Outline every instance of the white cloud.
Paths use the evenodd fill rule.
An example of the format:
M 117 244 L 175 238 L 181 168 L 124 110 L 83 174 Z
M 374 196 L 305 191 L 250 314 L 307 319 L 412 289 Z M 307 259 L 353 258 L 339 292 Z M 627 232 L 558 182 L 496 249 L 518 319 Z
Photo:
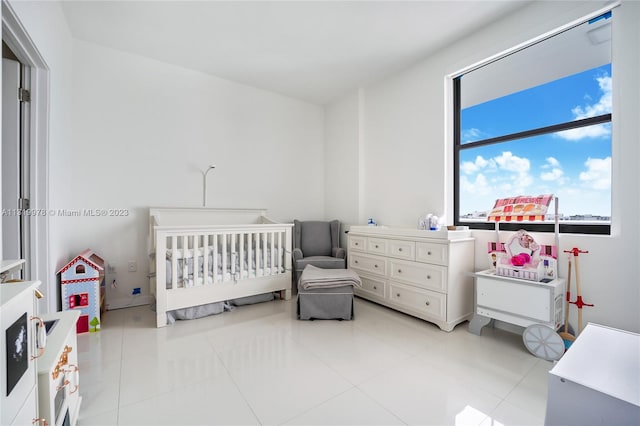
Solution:
M 492 160 L 486 160 L 481 156 L 477 156 L 473 162 L 469 161 L 463 162 L 460 167 L 461 171 L 466 174 L 472 174 L 486 168 L 495 168 L 495 162 Z
M 557 168 L 554 168 L 550 170 L 552 171 L 541 173 L 540 178 L 545 181 L 555 181 L 560 179 L 563 177 L 564 173 L 561 169 Z
M 547 164 L 542 166 L 542 168 L 559 167 L 560 167 L 560 163 L 559 162 L 556 158 L 552 157 L 547 157 L 546 160 Z
M 487 135 L 479 129 L 475 128 L 470 128 L 472 129 L 463 129 L 461 132 L 461 139 L 462 143 L 464 143 L 476 141 L 487 138 Z
M 597 79 L 600 90 L 603 93 L 598 102 L 592 105 L 587 105 L 584 107 L 576 106 L 572 111 L 576 120 L 593 117 L 599 115 L 610 113 L 612 104 L 612 81 L 610 76 L 604 76 Z
M 509 171 L 521 173 L 525 173 L 529 171 L 530 167 L 530 163 L 529 159 L 520 157 L 513 155 L 510 151 L 506 151 L 499 156 L 492 159 L 498 164 L 501 169 Z
M 578 120 L 592 117 L 604 114 L 610 113 L 612 108 L 612 81 L 610 76 L 605 75 L 596 79 L 598 83 L 600 91 L 602 94 L 596 103 L 583 106 L 577 106 L 572 109 L 572 113 L 574 116 L 574 120 Z M 567 140 L 574 141 L 586 138 L 598 138 L 608 136 L 611 134 L 610 124 L 600 124 L 591 126 L 563 131 L 555 133 L 555 135 Z
M 554 134 L 566 140 L 573 141 L 580 140 L 586 138 L 598 138 L 611 135 L 610 125 L 606 124 L 599 124 L 590 126 L 566 130 Z
M 466 176 L 462 176 L 461 181 L 460 179 L 461 190 L 466 193 L 477 195 L 482 195 L 491 194 L 492 190 L 485 176 L 481 173 L 476 176 L 475 181 L 470 181 Z
M 509 152 L 504 152 L 499 156 L 487 159 L 481 156 L 477 156 L 474 161 L 466 161 L 461 164 L 460 169 L 463 174 L 461 177 L 461 190 L 472 196 L 487 195 L 521 193 L 525 193 L 527 188 L 534 183 L 534 179 L 529 173 L 531 167 L 529 159 L 516 156 Z M 490 181 L 484 173 L 487 172 L 492 173 Z M 497 174 L 493 173 L 499 168 L 504 173 Z
M 559 162 L 556 158 L 552 157 L 546 157 L 546 164 L 542 165 L 540 169 L 546 170 L 550 170 L 540 174 L 540 178 L 544 181 L 554 181 L 559 184 L 564 184 L 565 180 L 563 171 L 561 166 Z
M 594 190 L 608 190 L 611 186 L 611 157 L 607 157 L 602 159 L 594 158 L 588 158 L 584 164 L 586 167 L 586 171 L 581 172 L 579 175 L 579 179 L 589 187 Z

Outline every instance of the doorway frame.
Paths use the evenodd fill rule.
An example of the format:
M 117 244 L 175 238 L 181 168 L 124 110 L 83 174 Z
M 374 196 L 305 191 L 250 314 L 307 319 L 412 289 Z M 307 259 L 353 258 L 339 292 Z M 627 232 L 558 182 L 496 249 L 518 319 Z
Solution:
M 29 131 L 29 188 L 31 208 L 44 213 L 30 216 L 30 224 L 31 234 L 28 242 L 29 262 L 24 273 L 25 277 L 30 280 L 41 279 L 45 284 L 44 293 L 49 296 L 45 299 L 47 307 L 46 312 L 55 312 L 57 307 L 56 281 L 50 273 L 49 242 L 49 188 L 48 184 L 49 172 L 49 109 L 50 69 L 13 9 L 7 0 L 2 0 L 0 15 L 2 19 L 2 39 L 14 53 L 21 63 L 30 68 L 30 87 L 31 97 Z

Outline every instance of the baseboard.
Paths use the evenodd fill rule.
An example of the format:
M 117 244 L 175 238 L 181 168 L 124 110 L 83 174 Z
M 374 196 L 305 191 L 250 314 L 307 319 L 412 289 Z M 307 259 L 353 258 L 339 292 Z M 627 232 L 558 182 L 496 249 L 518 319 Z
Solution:
M 113 300 L 109 299 L 106 303 L 106 309 L 109 310 L 119 309 L 137 306 L 149 305 L 154 302 L 153 296 L 149 295 L 135 295 L 137 296 L 132 296 L 114 299 Z

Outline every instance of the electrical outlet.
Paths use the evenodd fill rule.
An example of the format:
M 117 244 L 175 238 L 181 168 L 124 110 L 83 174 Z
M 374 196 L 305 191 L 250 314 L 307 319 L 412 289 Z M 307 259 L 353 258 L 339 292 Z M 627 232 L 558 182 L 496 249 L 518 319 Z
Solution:
M 131 272 L 136 272 L 137 270 L 137 261 L 136 261 L 133 260 L 128 262 L 128 271 Z

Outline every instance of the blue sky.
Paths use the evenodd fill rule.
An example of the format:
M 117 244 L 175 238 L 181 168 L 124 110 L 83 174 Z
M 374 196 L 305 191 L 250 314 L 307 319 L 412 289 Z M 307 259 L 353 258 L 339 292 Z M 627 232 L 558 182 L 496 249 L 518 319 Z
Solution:
M 560 213 L 567 215 L 580 214 L 611 215 L 611 127 L 609 123 L 511 142 L 460 151 L 460 214 L 490 210 L 495 199 L 521 195 L 536 195 L 552 193 L 559 197 Z M 470 142 L 611 112 L 611 66 L 609 64 L 461 110 L 462 143 Z

